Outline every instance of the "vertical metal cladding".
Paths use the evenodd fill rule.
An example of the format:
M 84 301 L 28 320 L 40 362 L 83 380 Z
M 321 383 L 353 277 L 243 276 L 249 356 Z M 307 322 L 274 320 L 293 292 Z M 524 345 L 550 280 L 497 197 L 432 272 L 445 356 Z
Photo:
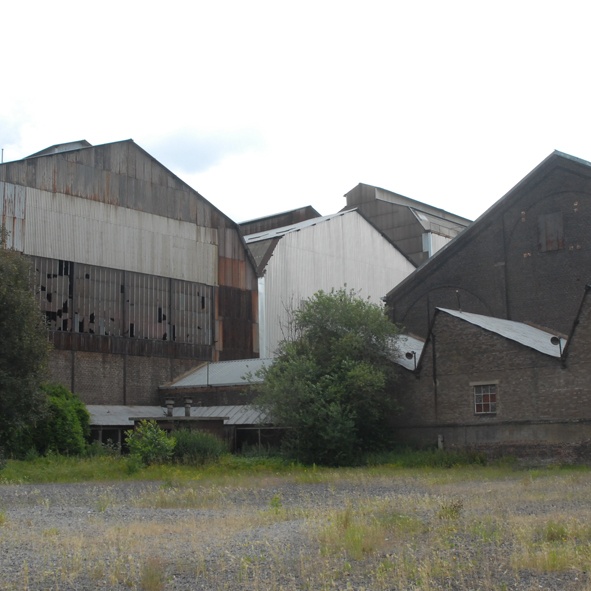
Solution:
M 0 182 L 0 226 L 5 228 L 8 232 L 5 238 L 7 247 L 22 251 L 24 247 L 26 202 L 25 193 L 25 187 L 3 182 Z
M 140 339 L 171 341 L 181 343 L 212 345 L 213 287 L 205 285 L 138 273 L 128 272 L 61 260 L 33 257 L 34 288 L 42 311 L 45 315 L 50 330 Z

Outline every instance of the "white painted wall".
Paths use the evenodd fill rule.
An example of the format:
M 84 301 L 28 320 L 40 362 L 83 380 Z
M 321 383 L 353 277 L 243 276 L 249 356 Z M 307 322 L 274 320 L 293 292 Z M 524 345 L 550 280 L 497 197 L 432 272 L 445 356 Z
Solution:
M 261 357 L 271 356 L 286 333 L 288 314 L 286 309 L 296 306 L 319 290 L 328 291 L 346 286 L 360 292 L 361 297 L 370 297 L 370 301 L 381 304 L 381 298 L 414 270 L 412 263 L 407 259 L 355 210 L 336 217 L 285 235 L 279 242 L 266 268 L 265 276 L 264 293 L 259 295 L 259 310 Z
M 57 194 L 7 183 L 0 183 L 0 213 L 5 217 L 7 228 L 13 232 L 9 245 L 26 254 L 77 262 L 212 285 L 218 285 L 218 235 L 217 230 L 156 215 L 63 194 Z

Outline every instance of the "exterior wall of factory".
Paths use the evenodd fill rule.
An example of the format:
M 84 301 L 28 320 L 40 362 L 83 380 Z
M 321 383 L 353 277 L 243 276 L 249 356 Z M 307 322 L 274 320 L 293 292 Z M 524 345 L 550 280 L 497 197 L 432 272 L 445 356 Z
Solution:
M 484 451 L 490 455 L 505 453 L 558 460 L 591 459 L 591 298 L 585 297 L 568 344 L 561 358 L 550 356 L 441 312 L 437 312 L 416 372 L 401 371 L 398 394 L 402 410 L 395 420 L 395 431 L 400 440 L 413 444 L 434 445 L 442 439 L 446 448 L 468 448 Z M 476 393 L 487 391 L 489 385 L 493 387 L 495 409 L 476 408 Z
M 504 197 L 425 264 L 388 294 L 387 300 L 394 321 L 405 327 L 406 331 L 425 337 L 435 307 L 460 308 L 466 311 L 519 321 L 529 321 L 566 334 L 576 312 L 582 288 L 591 278 L 591 247 L 589 241 L 589 229 L 591 225 L 591 165 L 572 157 L 556 152 L 545 160 Z
M 456 236 L 471 223 L 469 220 L 429 205 L 377 187 L 360 183 L 345 195 L 347 202 L 345 209 L 357 208 L 376 227 L 388 237 L 415 265 L 419 266 Z
M 51 152 L 0 165 L 0 217 L 10 233 L 7 244 L 32 258 L 35 290 L 49 326 L 54 350 L 51 355 L 50 377 L 73 389 L 86 403 L 149 404 L 157 402 L 157 387 L 195 365 L 197 361 L 251 357 L 257 356 L 257 297 L 256 270 L 236 224 L 130 140 L 99 146 L 66 145 L 63 151 Z
M 290 312 L 319 290 L 328 291 L 344 287 L 358 291 L 361 297 L 370 298 L 372 302 L 379 303 L 391 284 L 400 281 L 414 270 L 414 265 L 390 242 L 358 213 L 352 211 L 284 235 L 279 239 L 259 281 L 261 346 L 261 357 L 272 356 L 280 341 L 289 335 L 289 320 Z
M 247 235 L 285 226 L 314 218 L 320 217 L 320 213 L 311 206 L 306 206 L 300 208 L 248 221 L 242 222 L 239 225 L 243 235 Z

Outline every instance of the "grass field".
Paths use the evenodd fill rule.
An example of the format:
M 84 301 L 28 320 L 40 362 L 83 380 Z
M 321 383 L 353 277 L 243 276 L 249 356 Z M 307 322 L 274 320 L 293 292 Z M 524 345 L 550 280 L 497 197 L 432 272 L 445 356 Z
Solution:
M 0 475 L 0 563 L 1 589 L 134 589 L 152 591 L 179 589 L 327 590 L 331 589 L 402 590 L 591 589 L 588 574 L 591 568 L 591 472 L 585 468 L 517 469 L 511 466 L 402 467 L 403 462 L 337 470 L 291 466 L 275 460 L 226 459 L 220 465 L 198 470 L 185 467 L 156 467 L 128 475 L 120 459 L 111 460 L 100 477 L 102 458 L 74 467 L 79 460 L 52 459 L 35 467 L 10 463 Z M 63 484 L 71 480 L 88 481 L 84 484 Z M 76 477 L 66 477 L 67 470 L 73 470 Z

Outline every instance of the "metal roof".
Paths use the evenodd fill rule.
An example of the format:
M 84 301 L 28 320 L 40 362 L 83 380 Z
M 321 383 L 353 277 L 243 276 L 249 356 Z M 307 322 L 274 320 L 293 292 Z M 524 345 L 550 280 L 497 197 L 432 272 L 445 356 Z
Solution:
M 422 211 L 412 207 L 409 207 L 410 210 L 422 226 L 424 230 L 429 231 L 452 238 L 461 232 L 466 226 L 466 224 L 459 223 L 454 220 L 435 215 L 431 213 Z
M 464 312 L 453 310 L 438 308 L 438 310 L 482 328 L 545 354 L 559 358 L 567 342 L 565 338 L 547 331 L 523 323 L 471 313 Z M 552 344 L 552 339 L 559 339 L 560 346 Z
M 354 209 L 342 211 L 335 214 L 314 218 L 286 226 L 248 235 L 243 238 L 248 245 L 251 243 L 274 238 L 279 238 L 291 232 L 295 232 L 342 216 L 358 210 Z
M 415 370 L 422 352 L 424 345 L 424 341 L 409 335 L 399 335 L 395 342 L 396 350 L 391 359 L 396 363 L 411 371 Z
M 266 358 L 253 358 L 255 359 L 236 360 L 211 363 L 207 363 L 197 368 L 181 378 L 166 386 L 167 389 L 172 388 L 179 388 L 201 386 L 228 386 L 245 385 L 249 383 L 260 383 L 262 380 L 255 375 L 262 368 L 271 364 L 273 360 Z M 249 374 L 253 377 L 247 378 Z
M 94 426 L 113 427 L 131 427 L 134 423 L 132 419 L 161 419 L 166 418 L 166 408 L 158 406 L 133 406 L 111 405 L 86 405 L 91 417 L 90 424 Z M 215 419 L 213 418 L 223 419 L 225 425 L 251 425 L 258 424 L 264 421 L 265 415 L 259 410 L 252 406 L 246 405 L 237 405 L 233 406 L 223 406 L 191 407 L 191 418 Z M 183 406 L 178 406 L 173 409 L 173 418 L 185 418 L 185 410 Z

